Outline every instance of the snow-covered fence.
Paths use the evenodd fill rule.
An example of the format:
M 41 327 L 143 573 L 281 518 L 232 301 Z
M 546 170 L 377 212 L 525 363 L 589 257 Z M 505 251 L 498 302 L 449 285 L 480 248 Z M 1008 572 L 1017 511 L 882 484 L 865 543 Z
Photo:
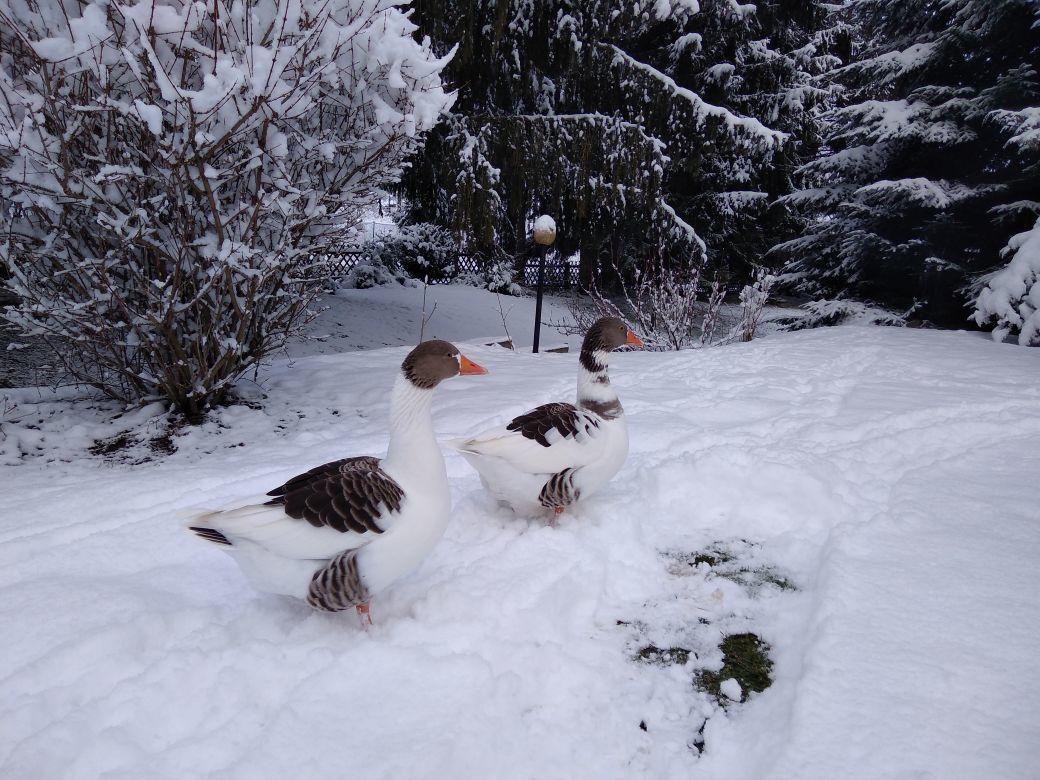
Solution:
M 323 256 L 323 273 L 326 278 L 335 279 L 343 278 L 356 266 L 363 263 L 366 255 L 365 250 L 358 248 L 351 248 L 329 253 Z M 545 289 L 570 290 L 579 288 L 579 269 L 577 265 L 563 260 L 547 260 L 545 267 Z M 453 263 L 456 272 L 449 278 L 431 278 L 429 284 L 443 284 L 452 283 L 457 277 L 480 276 L 487 271 L 487 262 L 483 257 L 459 254 Z M 538 271 L 537 258 L 532 258 L 524 264 L 521 279 L 524 286 L 533 286 L 536 280 Z
M 343 250 L 325 255 L 324 260 L 323 273 L 327 278 L 338 279 L 344 277 L 359 264 L 364 264 L 367 255 L 364 249 L 355 248 Z M 459 254 L 453 262 L 454 272 L 451 276 L 432 278 L 428 279 L 430 284 L 450 284 L 459 276 L 467 274 L 478 274 L 482 272 L 486 264 L 480 258 Z
M 546 259 L 544 271 L 544 280 L 543 285 L 545 289 L 568 290 L 579 288 L 579 266 L 565 259 L 555 260 Z M 537 282 L 539 264 L 537 258 L 531 257 L 523 265 L 522 282 L 525 286 L 534 286 Z

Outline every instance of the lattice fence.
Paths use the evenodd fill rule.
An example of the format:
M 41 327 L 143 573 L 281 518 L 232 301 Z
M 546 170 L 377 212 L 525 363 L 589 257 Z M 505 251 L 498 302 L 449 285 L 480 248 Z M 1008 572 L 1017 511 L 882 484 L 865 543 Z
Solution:
M 579 284 L 579 266 L 565 261 L 547 259 L 545 264 L 544 285 L 546 289 L 562 289 L 566 290 L 577 288 Z M 529 258 L 525 264 L 520 282 L 524 286 L 534 287 L 537 283 L 538 275 L 538 258 Z
M 546 290 L 575 289 L 579 282 L 579 270 L 577 265 L 563 261 L 550 259 L 546 261 L 544 283 Z M 327 256 L 325 260 L 327 277 L 332 278 L 343 277 L 360 262 L 363 254 L 360 250 L 346 250 L 336 254 Z M 456 258 L 455 264 L 458 276 L 470 273 L 479 273 L 483 270 L 479 257 L 461 255 Z M 534 287 L 537 283 L 538 269 L 538 258 L 530 258 L 525 262 L 519 283 L 524 286 Z M 430 284 L 446 284 L 454 281 L 450 278 L 431 280 Z

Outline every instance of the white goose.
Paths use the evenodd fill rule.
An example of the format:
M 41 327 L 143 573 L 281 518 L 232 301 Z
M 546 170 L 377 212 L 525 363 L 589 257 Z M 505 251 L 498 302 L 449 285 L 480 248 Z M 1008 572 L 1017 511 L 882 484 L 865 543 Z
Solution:
M 369 598 L 414 569 L 442 537 L 450 515 L 450 495 L 443 458 L 434 436 L 430 409 L 434 389 L 441 381 L 457 375 L 487 374 L 486 370 L 466 358 L 449 342 L 434 340 L 421 343 L 406 356 L 391 394 L 390 440 L 384 460 L 368 456 L 348 458 L 321 465 L 295 477 L 252 504 L 232 510 L 207 513 L 193 518 L 187 526 L 202 538 L 222 546 L 234 558 L 250 582 L 259 590 L 297 597 L 319 610 L 338 611 L 353 607 L 370 623 Z
M 567 403 L 548 403 L 517 417 L 505 426 L 468 439 L 450 442 L 479 473 L 483 484 L 490 493 L 520 514 L 534 514 L 548 509 L 552 511 L 551 525 L 569 504 L 593 494 L 615 475 L 628 455 L 628 434 L 624 411 L 610 382 L 607 371 L 611 351 L 625 345 L 642 346 L 642 342 L 620 319 L 609 317 L 598 320 L 588 331 L 582 346 L 577 387 L 577 406 Z

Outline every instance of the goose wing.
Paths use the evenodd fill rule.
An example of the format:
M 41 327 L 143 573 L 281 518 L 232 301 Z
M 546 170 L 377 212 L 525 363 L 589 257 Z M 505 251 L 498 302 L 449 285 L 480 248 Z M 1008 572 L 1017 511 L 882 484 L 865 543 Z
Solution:
M 269 506 L 282 506 L 288 517 L 305 521 L 315 527 L 329 527 L 342 533 L 366 534 L 383 532 L 386 523 L 379 522 L 384 514 L 399 511 L 404 494 L 397 482 L 382 470 L 378 458 L 365 456 L 339 460 L 319 466 L 293 478 L 266 494 L 273 497 L 265 504 Z
M 516 417 L 503 428 L 496 429 L 476 437 L 455 443 L 461 452 L 502 459 L 518 470 L 534 474 L 554 473 L 569 468 L 578 468 L 594 461 L 602 455 L 598 440 L 602 437 L 601 420 L 595 415 L 568 403 L 557 402 L 543 405 Z
M 188 527 L 204 539 L 220 544 L 234 546 L 237 540 L 248 540 L 276 554 L 291 558 L 323 559 L 365 545 L 388 528 L 403 502 L 404 492 L 397 482 L 382 470 L 379 459 L 372 457 L 354 457 L 323 464 L 293 478 L 268 493 L 269 501 L 229 511 L 208 513 L 195 518 Z

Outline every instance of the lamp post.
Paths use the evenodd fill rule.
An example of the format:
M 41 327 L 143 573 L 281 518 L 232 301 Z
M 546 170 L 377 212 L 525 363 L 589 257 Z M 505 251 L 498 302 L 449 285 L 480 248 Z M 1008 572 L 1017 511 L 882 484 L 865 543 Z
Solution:
M 554 220 L 549 215 L 542 215 L 536 219 L 532 230 L 534 242 L 540 247 L 539 265 L 536 292 L 536 301 L 533 343 L 533 353 L 538 353 L 539 347 L 544 278 L 546 255 L 556 236 L 556 226 Z

